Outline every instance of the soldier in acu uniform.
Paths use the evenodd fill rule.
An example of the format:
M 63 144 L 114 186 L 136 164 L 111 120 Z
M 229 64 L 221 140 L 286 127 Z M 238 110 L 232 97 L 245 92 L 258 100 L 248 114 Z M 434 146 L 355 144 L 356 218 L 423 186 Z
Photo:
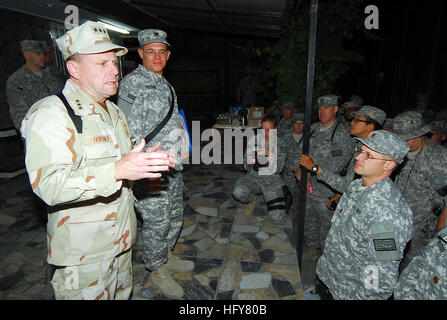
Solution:
M 303 141 L 302 141 L 304 125 L 303 126 L 304 114 L 302 113 L 293 113 L 291 121 L 292 119 L 293 132 L 290 133 L 284 136 L 283 139 L 285 141 L 287 153 L 286 161 L 281 175 L 283 179 L 286 184 L 291 197 L 292 198 L 287 200 L 292 202 L 287 205 L 292 207 L 292 212 L 296 212 L 297 206 L 299 202 L 299 187 L 298 182 L 296 177 L 297 171 L 297 167 L 299 167 L 299 158 L 302 151 Z
M 311 168 L 311 175 L 307 182 L 308 191 L 306 194 L 306 216 L 304 230 L 304 242 L 311 256 L 318 257 L 323 249 L 325 240 L 330 228 L 330 223 L 333 213 L 326 205 L 329 198 L 333 196 L 336 191 L 327 184 L 318 180 L 315 175 L 320 167 L 324 168 L 339 175 L 347 166 L 352 157 L 354 150 L 354 142 L 349 133 L 349 128 L 339 121 L 336 117 L 338 109 L 337 95 L 327 95 L 317 98 L 319 122 L 312 124 L 310 131 L 310 140 L 309 153 L 316 165 Z
M 445 280 L 447 277 L 447 227 L 445 226 L 437 232 L 437 233 L 421 251 L 421 255 L 414 257 L 410 263 L 401 274 L 394 291 L 394 296 L 395 300 L 447 300 L 447 283 Z
M 22 40 L 20 43 L 22 52 L 26 62 L 22 67 L 9 76 L 6 83 L 6 89 L 7 99 L 9 106 L 9 111 L 12 122 L 15 128 L 20 131 L 21 122 L 32 104 L 45 97 L 61 91 L 63 87 L 63 82 L 51 73 L 42 71 L 46 64 L 45 57 L 45 49 L 41 41 L 33 40 Z
M 320 258 L 317 265 L 317 290 L 321 295 L 330 299 L 357 300 L 385 300 L 391 297 L 393 290 L 398 278 L 399 266 L 406 243 L 410 240 L 412 231 L 412 213 L 406 201 L 389 177 L 396 166 L 403 160 L 409 149 L 404 140 L 395 134 L 384 130 L 370 132 L 367 138 L 356 138 L 364 144 L 356 158 L 355 172 L 362 177 L 352 182 L 342 197 L 333 217 L 330 231 L 327 238 L 323 254 Z
M 172 151 L 178 160 L 174 169 L 160 178 L 147 181 L 143 184 L 135 185 L 140 190 L 136 207 L 141 214 L 143 221 L 143 235 L 144 249 L 143 258 L 146 267 L 151 273 L 152 283 L 159 287 L 163 294 L 171 298 L 181 298 L 184 293 L 183 288 L 171 277 L 170 272 L 188 272 L 194 270 L 194 262 L 187 260 L 183 260 L 172 253 L 183 224 L 183 182 L 181 154 L 181 137 L 180 133 L 181 123 L 175 90 L 163 76 L 163 72 L 171 53 L 166 33 L 162 30 L 152 29 L 139 31 L 138 38 L 140 46 L 138 53 L 143 62 L 133 71 L 124 77 L 120 84 L 118 104 L 127 117 L 130 131 L 139 139 L 146 137 L 168 116 L 167 122 L 147 145 L 152 146 L 161 141 L 165 148 Z M 172 114 L 168 111 L 172 108 Z
M 350 134 L 355 137 L 362 138 L 366 138 L 372 131 L 381 129 L 381 127 L 386 117 L 386 113 L 382 110 L 371 106 L 363 106 L 357 111 L 352 112 L 353 117 L 350 122 Z M 317 180 L 325 182 L 334 189 L 339 192 L 328 200 L 327 207 L 333 210 L 336 208 L 332 205 L 332 201 L 339 202 L 342 193 L 346 191 L 347 188 L 357 177 L 354 171 L 356 153 L 353 153 L 352 157 L 343 175 L 337 174 L 319 166 L 316 175 Z M 315 165 L 311 157 L 307 155 L 301 155 L 300 160 L 300 164 L 310 171 Z M 357 150 L 361 147 L 362 143 L 357 140 L 355 147 Z
M 94 22 L 88 21 L 80 26 L 72 29 L 57 40 L 57 44 L 64 57 L 70 75 L 60 96 L 49 96 L 33 104 L 22 122 L 21 132 L 26 142 L 26 166 L 33 191 L 48 204 L 47 242 L 48 246 L 47 262 L 56 267 L 51 283 L 53 287 L 56 299 L 128 299 L 133 288 L 131 248 L 136 238 L 136 216 L 133 208 L 134 198 L 131 188 L 134 180 L 161 176 L 157 171 L 166 171 L 174 165 L 175 158 L 167 152 L 156 151 L 160 145 L 143 153 L 144 140 L 131 151 L 133 145 L 125 117 L 118 107 L 107 99 L 117 93 L 118 81 L 117 56 L 127 53 L 127 49 L 112 43 L 105 28 Z
M 247 174 L 239 178 L 236 183 L 233 193 L 235 198 L 243 203 L 249 203 L 246 212 L 247 214 L 251 213 L 257 204 L 256 194 L 263 194 L 268 210 L 269 215 L 273 222 L 279 224 L 292 224 L 285 213 L 286 205 L 286 201 L 284 191 L 285 184 L 282 179 L 280 174 L 284 167 L 286 156 L 286 147 L 284 141 L 273 133 L 276 129 L 277 125 L 276 118 L 271 115 L 266 115 L 262 121 L 262 128 L 265 134 L 263 137 L 259 134 L 252 137 L 247 143 L 247 150 L 244 156 L 244 167 L 247 171 Z
M 431 131 L 431 126 L 423 121 L 422 115 L 415 111 L 407 111 L 398 115 L 394 118 L 392 131 L 399 135 L 406 140 L 410 148 L 406 161 L 399 170 L 395 178 L 395 183 L 406 199 L 413 212 L 414 218 L 413 229 L 413 236 L 401 265 L 401 271 L 405 268 L 413 257 L 420 254 L 420 250 L 428 241 L 433 235 L 438 220 L 441 213 L 445 209 L 447 198 L 447 150 L 441 146 L 428 139 L 425 135 Z
M 281 106 L 282 117 L 279 122 L 278 124 L 278 128 L 277 132 L 278 136 L 283 137 L 288 134 L 291 134 L 293 130 L 292 122 L 292 117 L 293 115 L 296 111 L 296 106 L 294 102 L 290 101 L 285 101 Z

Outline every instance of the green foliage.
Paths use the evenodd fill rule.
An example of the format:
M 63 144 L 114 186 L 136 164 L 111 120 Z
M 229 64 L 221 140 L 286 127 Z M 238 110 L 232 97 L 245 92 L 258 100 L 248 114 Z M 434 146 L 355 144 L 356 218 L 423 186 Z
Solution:
M 347 49 L 345 43 L 350 40 L 364 28 L 364 20 L 366 16 L 364 12 L 365 4 L 360 0 L 334 0 L 332 1 L 320 1 L 318 11 L 318 18 L 314 77 L 313 106 L 318 97 L 327 94 L 335 94 L 335 84 L 338 79 L 345 74 L 351 64 L 361 62 L 364 58 L 360 53 Z M 295 101 L 303 112 L 305 108 L 307 77 L 309 36 L 310 13 L 310 1 L 304 1 L 303 7 L 282 36 L 277 42 L 263 48 L 257 48 L 254 53 L 263 61 L 265 73 L 264 86 L 263 91 L 275 91 L 278 103 L 288 100 Z

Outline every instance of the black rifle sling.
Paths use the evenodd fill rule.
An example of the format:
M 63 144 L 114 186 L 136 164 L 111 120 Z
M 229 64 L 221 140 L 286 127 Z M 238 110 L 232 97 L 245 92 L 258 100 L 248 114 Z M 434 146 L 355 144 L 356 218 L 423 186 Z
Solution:
M 75 126 L 78 132 L 78 133 L 82 133 L 82 119 L 81 117 L 76 115 L 73 110 L 71 106 L 69 104 L 66 98 L 62 92 L 61 92 L 57 94 L 56 94 L 63 103 L 65 106 L 69 115 Z
M 173 112 L 174 106 L 174 94 L 172 89 L 170 85 L 168 85 L 169 88 L 171 92 L 171 106 L 169 111 L 165 118 L 164 117 L 163 121 L 158 124 L 156 128 L 151 131 L 145 138 L 146 144 L 156 136 L 159 132 L 166 124 L 170 119 Z

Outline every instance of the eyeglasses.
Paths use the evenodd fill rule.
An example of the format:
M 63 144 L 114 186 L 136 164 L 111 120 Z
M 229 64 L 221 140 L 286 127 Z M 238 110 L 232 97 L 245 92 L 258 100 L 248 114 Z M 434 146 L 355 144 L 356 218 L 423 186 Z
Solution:
M 143 50 L 143 52 L 151 58 L 155 57 L 157 55 L 161 58 L 165 59 L 167 57 L 168 51 L 166 50 L 161 50 L 157 52 L 158 51 L 153 50 L 149 49 L 151 50 Z
M 353 118 L 352 117 L 351 122 L 363 122 L 369 124 L 370 122 L 366 120 L 364 120 L 357 118 Z
M 368 153 L 364 151 L 359 150 L 359 151 L 356 152 L 357 154 L 362 156 L 365 160 L 375 159 L 376 160 L 393 161 L 395 160 L 389 159 L 379 158 L 373 157 Z

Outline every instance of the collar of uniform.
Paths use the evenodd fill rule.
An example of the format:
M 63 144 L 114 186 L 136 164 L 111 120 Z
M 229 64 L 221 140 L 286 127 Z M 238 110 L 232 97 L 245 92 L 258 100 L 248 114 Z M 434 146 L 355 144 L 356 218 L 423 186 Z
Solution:
M 160 84 L 165 82 L 165 78 L 162 76 L 158 76 L 157 74 L 143 66 L 142 64 L 139 64 L 138 69 L 139 72 L 148 77 L 150 77 L 155 84 Z
M 75 113 L 80 116 L 83 116 L 100 113 L 107 113 L 98 103 L 94 101 L 92 97 L 83 91 L 75 82 L 70 79 L 68 79 L 64 88 L 62 92 L 66 97 L 68 101 L 73 108 Z M 106 100 L 106 104 L 110 111 L 111 107 L 116 110 L 112 103 Z

